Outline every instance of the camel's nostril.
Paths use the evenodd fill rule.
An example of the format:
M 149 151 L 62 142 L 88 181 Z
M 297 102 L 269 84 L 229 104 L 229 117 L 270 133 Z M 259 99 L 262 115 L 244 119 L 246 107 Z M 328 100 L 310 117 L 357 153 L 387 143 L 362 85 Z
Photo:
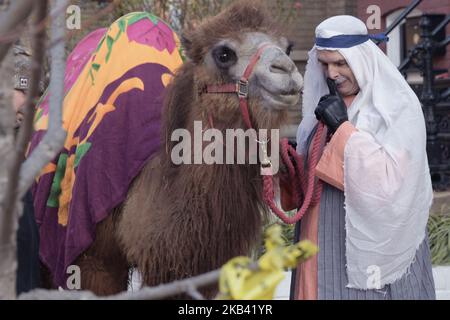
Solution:
M 281 74 L 290 73 L 291 71 L 289 67 L 283 64 L 277 63 L 275 63 L 270 66 L 270 71 L 273 73 L 279 73 Z

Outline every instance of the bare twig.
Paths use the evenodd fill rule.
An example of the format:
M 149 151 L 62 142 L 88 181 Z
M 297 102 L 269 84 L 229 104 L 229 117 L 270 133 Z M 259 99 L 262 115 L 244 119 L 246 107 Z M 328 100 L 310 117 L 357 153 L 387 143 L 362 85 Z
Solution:
M 12 31 L 17 30 L 20 25 L 23 25 L 23 21 L 27 19 L 31 12 L 35 1 L 31 0 L 15 0 L 6 11 L 0 13 L 0 38 Z M 12 45 L 14 39 L 0 43 L 0 61 L 2 61 L 11 45 Z
M 198 291 L 196 287 L 193 286 L 189 288 L 187 292 L 190 296 L 196 300 L 205 300 L 205 297 Z
M 21 198 L 24 193 L 18 193 L 18 178 L 21 165 L 24 158 L 26 147 L 28 144 L 31 136 L 35 101 L 39 94 L 39 83 L 41 75 L 41 67 L 44 56 L 44 52 L 45 34 L 43 30 L 33 38 L 33 54 L 31 66 L 31 79 L 29 88 L 27 94 L 24 110 L 24 119 L 19 132 L 18 139 L 9 172 L 8 179 L 8 187 L 6 191 L 5 198 L 2 208 L 3 218 L 5 222 L 0 231 L 0 238 L 3 244 L 15 231 L 15 227 L 17 218 L 14 214 L 17 200 Z M 47 0 L 40 0 L 35 2 L 35 13 L 32 25 L 36 25 L 45 18 L 47 7 Z
M 11 49 L 3 61 L 0 82 L 0 205 L 0 230 L 7 229 L 3 226 L 8 222 L 1 210 L 5 199 L 5 194 L 8 187 L 8 176 L 9 168 L 8 166 L 11 162 L 14 146 L 14 133 L 13 129 L 14 119 L 14 114 L 12 104 L 14 62 L 13 61 L 13 53 Z M 4 237 L 4 240 L 0 240 L 0 300 L 7 299 L 13 299 L 15 295 L 14 286 L 15 288 L 15 273 L 16 267 L 15 244 L 13 235 L 9 234 L 9 237 Z
M 57 16 L 65 15 L 65 9 L 70 2 L 70 0 L 65 0 L 65 3 L 58 8 L 56 8 L 48 15 L 41 21 L 36 25 L 35 24 L 31 30 L 27 30 L 29 36 L 32 36 L 40 32 L 46 28 L 50 20 Z M 4 33 L 0 35 L 0 43 L 14 42 L 16 40 L 20 38 L 22 30 L 19 27 L 19 32 L 16 30 L 12 30 L 8 33 Z
M 59 5 L 58 8 L 53 9 L 51 13 L 43 20 L 36 26 L 34 26 L 32 30 L 29 30 L 29 35 L 32 36 L 37 33 L 41 31 L 47 27 L 49 20 L 56 18 L 58 16 L 65 16 L 66 8 L 70 2 L 70 0 L 64 0 L 64 2 Z M 95 16 L 87 20 L 82 24 L 85 29 L 96 23 L 104 16 L 112 12 L 123 0 L 115 0 L 107 6 L 94 15 Z M 15 29 L 10 30 L 2 32 L 2 29 L 0 27 L 0 53 L 1 51 L 1 46 L 5 44 L 11 43 L 18 39 L 21 35 L 22 30 L 16 26 Z M 48 47 L 49 49 L 56 45 L 62 41 L 67 40 L 75 36 L 78 30 L 72 30 L 64 34 L 64 36 L 52 39 Z
M 46 290 L 38 289 L 21 295 L 18 299 L 31 300 L 37 299 L 48 300 L 59 300 L 61 299 L 68 300 L 145 300 L 162 299 L 183 293 L 192 293 L 192 288 L 198 288 L 216 283 L 218 282 L 220 274 L 220 269 L 194 277 L 154 287 L 146 287 L 136 292 L 125 292 L 115 295 L 104 297 L 99 297 L 88 291 L 66 291 Z M 200 294 L 193 298 L 202 298 Z
M 107 14 L 112 12 L 122 1 L 123 0 L 114 0 L 114 1 L 104 8 L 97 13 L 91 18 L 84 22 L 83 27 L 84 28 L 86 29 L 95 23 L 100 19 Z M 78 31 L 76 30 L 72 30 L 68 32 L 63 36 L 57 38 L 51 39 L 51 41 L 49 45 L 49 49 L 55 46 L 61 42 L 61 41 L 68 40 L 75 36 Z
M 184 293 L 191 295 L 195 299 L 205 299 L 196 289 L 206 286 L 218 283 L 220 277 L 221 269 L 217 269 L 194 277 L 165 284 L 154 287 L 145 287 L 135 292 L 125 292 L 114 295 L 100 297 L 89 291 L 61 291 L 37 289 L 21 295 L 18 299 L 29 300 L 153 300 L 162 299 L 178 295 Z M 259 269 L 258 263 L 254 261 L 247 267 L 251 270 L 255 271 Z
M 19 170 L 23 160 L 25 147 L 30 139 L 34 106 L 34 100 L 39 95 L 40 66 L 43 60 L 44 50 L 42 44 L 45 35 L 43 31 L 33 38 L 33 45 L 34 53 L 31 68 L 31 79 L 25 105 L 25 118 L 18 136 L 18 142 L 11 158 L 8 164 L 9 169 L 7 187 L 5 191 L 1 209 L 0 238 L 0 244 L 6 252 L 2 252 L 6 257 L 2 267 L 10 274 L 3 277 L 0 281 L 5 282 L 10 286 L 11 280 L 14 285 L 15 283 L 16 255 L 16 241 L 15 234 L 17 229 L 19 213 L 18 204 L 19 195 L 17 191 Z M 34 26 L 45 18 L 47 6 L 46 7 L 47 0 L 40 0 L 35 2 L 35 13 L 33 21 Z M 2 295 L 12 299 L 15 295 L 15 286 L 6 288 L 2 284 Z M 9 90 L 13 89 L 12 85 Z
M 113 0 L 110 4 L 101 10 L 99 11 L 92 17 L 88 20 L 83 23 L 83 28 L 87 28 L 93 24 L 98 22 L 99 19 L 105 15 L 113 11 L 122 1 L 123 0 Z M 73 35 L 79 31 L 73 30 L 72 30 L 67 34 L 67 38 L 71 38 Z M 54 42 L 52 41 L 51 45 Z
M 62 127 L 62 105 L 64 94 L 65 55 L 64 41 L 61 41 L 50 49 L 51 67 L 50 85 L 49 92 L 51 92 L 49 104 L 49 114 L 48 129 L 42 140 L 36 148 L 24 163 L 20 171 L 19 195 L 22 196 L 31 185 L 34 179 L 39 173 L 42 168 L 53 159 L 62 147 L 66 137 L 66 133 Z M 61 16 L 55 16 L 51 25 L 51 39 L 64 38 L 65 30 L 65 19 L 63 15 Z M 56 0 L 54 5 L 58 8 L 67 4 L 65 0 Z

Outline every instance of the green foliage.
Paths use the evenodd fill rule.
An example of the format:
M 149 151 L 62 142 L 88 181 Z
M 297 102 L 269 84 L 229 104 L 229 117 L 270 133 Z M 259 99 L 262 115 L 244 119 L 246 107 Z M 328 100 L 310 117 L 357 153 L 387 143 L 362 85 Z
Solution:
M 443 205 L 438 213 L 431 214 L 428 223 L 428 232 L 432 263 L 434 265 L 450 265 L 450 205 Z M 295 225 L 287 225 L 277 221 L 282 227 L 282 238 L 288 243 L 293 243 L 294 241 Z M 261 244 L 261 249 L 257 254 L 258 257 L 265 253 L 263 244 Z M 266 226 L 265 230 L 271 226 L 277 223 L 273 223 Z
M 443 205 L 439 213 L 431 214 L 428 223 L 428 228 L 429 242 L 431 253 L 432 265 L 450 265 L 450 205 Z M 294 238 L 295 226 L 282 224 L 283 239 L 288 243 L 294 243 Z M 265 252 L 262 250 L 261 254 Z
M 282 224 L 282 236 L 284 240 L 288 243 L 294 243 L 295 231 L 295 225 L 291 224 Z
M 429 241 L 431 253 L 432 265 L 450 265 L 450 207 L 444 205 L 442 209 L 440 214 L 431 214 L 428 223 L 428 227 Z
M 94 0 L 71 0 L 71 4 L 75 4 L 81 7 L 82 28 L 79 30 L 69 30 L 66 46 L 67 56 L 79 41 L 90 32 L 99 28 L 107 27 L 119 18 L 131 12 L 142 11 L 151 13 L 165 21 L 174 31 L 180 35 L 183 30 L 192 30 L 205 18 L 216 15 L 234 0 L 122 0 L 116 0 L 108 2 L 102 2 Z M 280 26 L 286 27 L 286 33 L 292 24 L 300 16 L 301 1 L 297 0 L 264 0 L 268 5 Z M 119 22 L 119 27 L 122 32 L 125 26 L 122 22 Z
M 196 26 L 202 20 L 207 17 L 216 15 L 234 0 L 129 0 L 127 1 L 121 1 L 114 12 L 116 17 L 135 11 L 144 11 L 151 12 L 165 21 L 178 33 L 185 29 L 190 30 Z M 274 15 L 281 25 L 287 25 L 299 16 L 300 1 L 296 0 L 266 0 Z
M 281 237 L 284 243 L 290 244 L 294 244 L 295 225 L 283 224 L 285 223 L 281 222 L 277 221 L 278 222 L 273 222 L 269 223 L 266 225 L 264 227 L 263 233 L 266 234 L 268 229 L 276 225 L 280 225 L 281 227 Z M 266 252 L 265 247 L 263 239 L 260 246 L 257 251 L 253 255 L 255 259 L 257 259 L 261 257 Z

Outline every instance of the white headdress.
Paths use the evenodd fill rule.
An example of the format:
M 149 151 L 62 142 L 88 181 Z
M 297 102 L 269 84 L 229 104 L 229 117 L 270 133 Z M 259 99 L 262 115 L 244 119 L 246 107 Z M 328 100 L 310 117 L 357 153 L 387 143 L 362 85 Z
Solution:
M 348 109 L 349 119 L 358 131 L 351 136 L 346 145 L 344 156 L 344 183 L 346 218 L 346 253 L 349 287 L 365 289 L 370 288 L 369 280 L 374 266 L 380 268 L 380 287 L 395 281 L 403 276 L 414 259 L 416 250 L 424 239 L 426 225 L 432 200 L 432 190 L 426 151 L 426 134 L 424 118 L 418 98 L 397 69 L 381 50 L 371 41 L 364 23 L 353 16 L 336 16 L 323 21 L 316 29 L 316 44 L 309 53 L 309 59 L 306 67 L 303 104 L 303 119 L 297 133 L 298 153 L 305 153 L 306 141 L 311 131 L 317 122 L 314 112 L 320 97 L 328 93 L 324 72 L 317 59 L 317 50 L 336 50 L 345 58 L 361 89 Z

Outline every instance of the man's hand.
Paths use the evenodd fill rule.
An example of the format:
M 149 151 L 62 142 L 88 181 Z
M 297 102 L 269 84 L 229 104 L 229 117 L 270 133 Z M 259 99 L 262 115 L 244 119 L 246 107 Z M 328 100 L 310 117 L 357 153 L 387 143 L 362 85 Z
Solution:
M 317 119 L 325 124 L 333 134 L 342 123 L 348 120 L 347 108 L 342 98 L 337 90 L 335 82 L 332 80 L 327 78 L 327 84 L 329 88 L 330 94 L 323 96 L 320 100 L 315 110 L 315 114 Z

